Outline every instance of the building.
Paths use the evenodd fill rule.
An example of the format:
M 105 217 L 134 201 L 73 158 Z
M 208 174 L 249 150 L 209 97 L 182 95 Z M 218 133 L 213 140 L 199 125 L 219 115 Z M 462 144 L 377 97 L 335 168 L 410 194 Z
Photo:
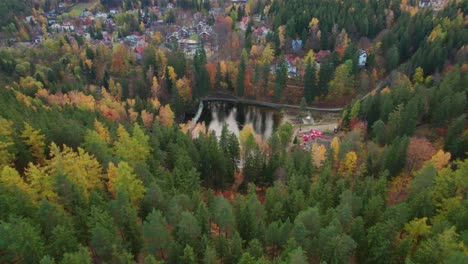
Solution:
M 208 40 L 209 36 L 210 38 L 210 33 L 206 31 L 204 31 L 199 34 L 200 38 L 204 41 Z
M 64 22 L 62 25 L 62 30 L 67 31 L 74 31 L 75 29 L 73 25 L 69 22 Z
M 288 56 L 285 58 L 286 64 L 287 62 L 288 73 L 288 77 L 291 78 L 296 77 L 298 76 L 298 72 L 296 67 L 294 65 L 294 58 L 292 56 Z
M 187 39 L 180 39 L 182 40 L 178 40 L 178 46 L 180 50 L 188 52 L 194 50 L 198 49 L 199 45 L 199 44 L 197 40 Z
M 419 3 L 419 5 L 417 5 L 421 8 L 430 7 L 431 5 L 431 0 L 420 0 Z
M 297 52 L 301 50 L 303 42 L 302 44 L 302 40 L 298 39 L 296 40 L 292 40 L 292 48 L 293 52 Z
M 184 26 L 185 27 L 180 28 L 177 32 L 180 38 L 188 38 L 189 36 L 189 32 L 188 28 Z
M 180 38 L 178 32 L 174 32 L 167 37 L 166 38 L 168 42 L 177 42 Z
M 359 67 L 363 67 L 365 66 L 367 62 L 368 54 L 365 50 L 359 49 L 358 52 L 358 63 Z

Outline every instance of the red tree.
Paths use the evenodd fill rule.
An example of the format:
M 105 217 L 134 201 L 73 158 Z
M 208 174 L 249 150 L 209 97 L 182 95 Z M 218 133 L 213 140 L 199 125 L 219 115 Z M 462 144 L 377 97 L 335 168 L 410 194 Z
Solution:
M 434 155 L 436 151 L 431 142 L 430 142 L 425 138 L 411 137 L 407 151 L 407 166 L 409 170 L 419 170 L 423 166 L 424 162 L 430 159 Z

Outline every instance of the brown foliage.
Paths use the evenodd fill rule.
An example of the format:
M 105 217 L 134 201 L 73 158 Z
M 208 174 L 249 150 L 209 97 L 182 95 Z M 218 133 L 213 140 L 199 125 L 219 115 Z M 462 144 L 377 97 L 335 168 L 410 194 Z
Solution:
M 435 154 L 435 150 L 432 144 L 425 138 L 411 137 L 407 151 L 407 166 L 409 170 L 419 170 L 423 166 L 424 162 L 430 159 Z
M 205 66 L 208 72 L 210 80 L 210 85 L 211 89 L 216 88 L 214 87 L 215 83 L 216 69 L 216 65 L 213 63 L 209 63 L 205 65 Z

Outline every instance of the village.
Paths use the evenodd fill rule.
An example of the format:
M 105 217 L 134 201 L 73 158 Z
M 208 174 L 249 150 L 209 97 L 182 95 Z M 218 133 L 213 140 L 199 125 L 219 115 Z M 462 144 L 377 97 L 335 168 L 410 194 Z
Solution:
M 273 33 L 268 23 L 260 15 L 244 16 L 238 21 L 225 22 L 229 17 L 229 8 L 225 9 L 218 7 L 211 8 L 207 14 L 179 9 L 174 3 L 169 3 L 165 6 L 151 6 L 144 9 L 137 9 L 125 10 L 114 8 L 106 10 L 96 3 L 86 5 L 80 4 L 74 5 L 65 1 L 58 4 L 56 8 L 48 12 L 36 12 L 24 18 L 20 33 L 15 35 L 4 32 L 0 46 L 9 46 L 21 49 L 40 44 L 45 40 L 58 35 L 65 35 L 68 39 L 80 41 L 84 39 L 93 46 L 103 45 L 111 47 L 117 44 L 124 44 L 133 51 L 137 62 L 141 59 L 144 48 L 150 43 L 159 45 L 163 49 L 183 52 L 187 58 L 193 57 L 196 51 L 203 47 L 209 59 L 217 60 L 224 59 L 226 51 L 223 47 L 231 44 L 226 36 L 233 31 L 238 35 L 244 35 L 247 30 L 252 30 L 252 43 L 262 46 L 266 45 L 269 34 Z M 291 39 L 287 46 L 285 60 L 288 70 L 288 78 L 293 79 L 302 76 L 305 69 L 297 61 L 304 56 L 302 39 Z M 318 67 L 323 58 L 331 54 L 330 50 L 321 50 L 315 54 L 315 60 Z M 366 50 L 360 49 L 358 54 L 360 67 L 365 66 L 368 54 Z M 245 10 L 246 0 L 232 0 L 232 5 Z M 232 52 L 228 55 L 230 59 L 240 56 Z M 279 62 L 270 67 L 273 74 Z M 229 23 L 233 23 L 232 29 L 228 27 Z

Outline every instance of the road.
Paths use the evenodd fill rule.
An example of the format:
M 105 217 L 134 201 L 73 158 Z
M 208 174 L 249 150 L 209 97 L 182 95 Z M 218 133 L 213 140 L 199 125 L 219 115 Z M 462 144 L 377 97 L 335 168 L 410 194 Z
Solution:
M 294 108 L 298 109 L 300 106 L 295 105 L 283 104 L 254 100 L 239 98 L 234 96 L 226 95 L 222 94 L 224 95 L 216 95 L 205 97 L 200 100 L 205 101 L 222 101 L 239 102 L 254 105 L 264 106 L 278 109 L 285 108 Z M 310 107 L 306 107 L 307 110 L 311 110 L 321 112 L 339 112 L 343 110 L 343 108 L 330 108 Z

